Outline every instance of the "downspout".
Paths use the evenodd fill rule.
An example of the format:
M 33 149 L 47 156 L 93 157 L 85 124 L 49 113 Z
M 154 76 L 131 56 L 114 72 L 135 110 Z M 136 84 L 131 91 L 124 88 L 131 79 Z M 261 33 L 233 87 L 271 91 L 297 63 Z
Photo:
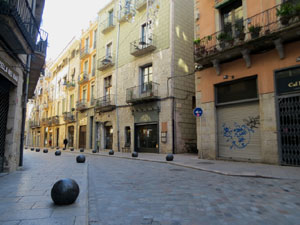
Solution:
M 175 56 L 174 58 L 175 48 L 174 50 L 175 45 L 174 41 L 175 37 L 175 23 L 174 18 L 175 20 L 174 11 L 174 4 L 175 4 L 174 0 L 172 0 L 171 3 L 171 14 L 170 18 L 171 30 L 171 38 L 170 36 L 171 44 L 171 77 L 175 76 L 174 71 L 176 70 L 174 69 L 175 63 Z M 175 138 L 176 132 L 176 127 L 175 129 L 176 124 L 175 117 L 175 105 L 174 86 L 174 81 L 175 83 L 174 79 L 171 86 L 172 105 L 172 153 L 174 154 L 176 153 L 175 146 L 176 146 L 175 142 L 176 136 Z
M 24 95 L 22 105 L 22 117 L 21 132 L 20 149 L 19 166 L 23 166 L 23 155 L 24 137 L 25 130 L 26 114 L 26 109 L 28 98 L 29 77 L 29 75 L 31 61 L 31 54 L 27 55 L 27 59 L 25 73 L 25 78 L 23 84 L 23 93 Z

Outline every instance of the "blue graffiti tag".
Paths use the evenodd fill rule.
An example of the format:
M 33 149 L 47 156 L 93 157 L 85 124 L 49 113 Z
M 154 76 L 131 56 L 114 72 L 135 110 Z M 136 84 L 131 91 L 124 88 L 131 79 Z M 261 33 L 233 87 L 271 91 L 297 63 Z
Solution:
M 234 128 L 233 129 L 227 126 L 226 126 L 225 122 L 222 126 L 223 128 L 223 134 L 226 139 L 226 142 L 228 142 L 231 144 L 230 149 L 243 149 L 246 147 L 247 147 L 251 140 L 251 136 L 255 131 L 250 127 L 244 124 L 243 125 L 239 125 L 239 124 L 235 122 L 234 124 Z

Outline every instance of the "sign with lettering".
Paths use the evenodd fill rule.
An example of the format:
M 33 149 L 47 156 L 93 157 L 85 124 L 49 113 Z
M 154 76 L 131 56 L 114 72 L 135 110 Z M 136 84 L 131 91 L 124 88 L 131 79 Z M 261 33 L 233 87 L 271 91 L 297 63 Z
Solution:
M 0 73 L 2 74 L 10 81 L 15 85 L 17 86 L 19 76 L 18 78 L 18 76 L 9 66 L 1 57 L 0 60 Z
M 300 91 L 300 68 L 298 69 L 288 70 L 283 72 L 279 72 L 278 75 L 277 77 L 276 75 L 276 80 L 277 94 L 282 94 L 296 92 Z

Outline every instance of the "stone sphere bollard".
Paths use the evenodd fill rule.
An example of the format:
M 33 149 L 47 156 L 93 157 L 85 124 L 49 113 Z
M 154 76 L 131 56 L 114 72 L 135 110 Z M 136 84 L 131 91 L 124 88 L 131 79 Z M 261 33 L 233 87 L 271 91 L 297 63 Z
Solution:
M 166 157 L 166 161 L 173 161 L 174 157 L 173 154 L 168 154 Z
M 132 155 L 132 157 L 137 158 L 138 156 L 138 152 L 133 152 Z
M 29 148 L 25 147 L 25 151 L 26 150 Z
M 74 180 L 67 178 L 66 179 L 62 179 L 56 182 L 53 186 L 51 192 L 51 197 L 55 204 L 60 205 L 67 205 L 71 204 L 75 202 L 79 194 L 80 190 L 78 184 Z
M 77 163 L 84 163 L 86 159 L 84 155 L 78 155 L 76 158 Z
M 71 148 L 70 151 L 74 151 L 74 148 Z
M 82 148 L 81 147 L 80 152 L 84 152 L 84 149 Z
M 93 150 L 92 153 L 97 153 L 97 150 Z
M 48 153 L 48 149 L 44 149 L 43 152 L 44 153 Z
M 55 151 L 55 156 L 60 156 L 61 155 L 61 151 L 60 150 L 56 150 L 58 151 Z
M 31 148 L 31 151 L 34 151 L 34 148 Z
M 63 148 L 64 152 L 66 149 L 67 148 Z
M 114 151 L 112 150 L 110 150 L 109 153 L 109 155 L 114 155 Z
M 36 152 L 40 152 L 40 149 L 38 148 L 36 148 Z

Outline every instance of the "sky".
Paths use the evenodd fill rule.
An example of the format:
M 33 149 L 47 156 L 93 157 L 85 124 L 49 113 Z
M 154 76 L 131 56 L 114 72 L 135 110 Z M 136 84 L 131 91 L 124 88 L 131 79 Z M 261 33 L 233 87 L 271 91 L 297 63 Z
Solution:
M 47 60 L 52 59 L 56 59 L 60 53 L 67 45 L 72 39 L 75 36 L 79 38 L 82 30 L 88 28 L 89 22 L 95 20 L 97 16 L 98 11 L 103 8 L 103 7 L 112 0 L 46 0 L 45 5 L 43 16 L 43 20 L 41 28 L 45 30 L 49 34 L 47 54 Z

